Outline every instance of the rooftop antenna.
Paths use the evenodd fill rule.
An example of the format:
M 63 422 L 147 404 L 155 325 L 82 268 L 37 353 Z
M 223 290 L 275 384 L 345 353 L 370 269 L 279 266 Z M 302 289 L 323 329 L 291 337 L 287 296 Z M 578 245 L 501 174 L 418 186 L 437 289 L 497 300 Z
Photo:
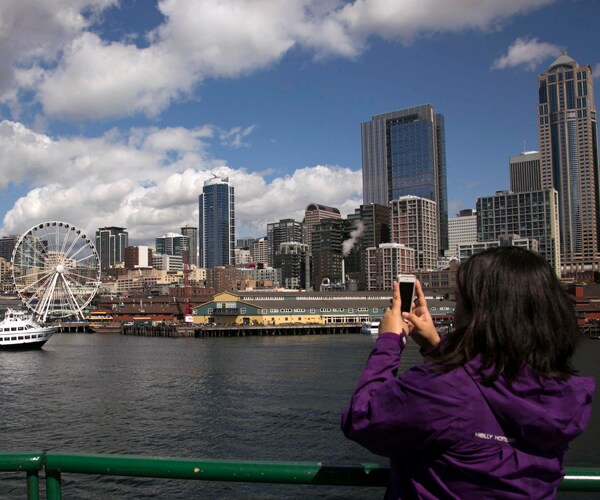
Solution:
M 227 177 L 221 177 L 211 172 L 210 175 L 211 175 L 213 179 L 220 179 L 226 182 L 229 182 L 229 178 Z
M 526 140 L 523 140 L 523 152 L 525 153 L 527 151 L 526 146 Z

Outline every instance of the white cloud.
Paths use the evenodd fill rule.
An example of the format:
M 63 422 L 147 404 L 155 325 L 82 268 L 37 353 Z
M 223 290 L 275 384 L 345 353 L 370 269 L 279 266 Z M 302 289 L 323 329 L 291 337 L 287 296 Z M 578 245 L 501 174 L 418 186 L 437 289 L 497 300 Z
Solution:
M 160 46 L 139 49 L 134 45 L 104 42 L 95 34 L 85 33 L 65 47 L 64 55 L 57 68 L 47 73 L 40 83 L 38 96 L 47 114 L 79 119 L 87 117 L 104 118 L 116 115 L 127 115 L 137 113 L 144 113 L 149 116 L 156 116 L 168 106 L 176 97 L 188 94 L 197 76 L 176 53 L 165 52 Z
M 117 0 L 56 0 L 49 2 L 34 0 L 7 0 L 0 7 L 0 49 L 3 55 L 0 65 L 0 101 L 10 104 L 17 114 L 23 98 L 41 103 L 46 115 L 80 119 L 96 119 L 137 114 L 157 116 L 175 100 L 192 96 L 197 86 L 207 78 L 240 76 L 275 64 L 293 49 L 305 50 L 317 57 L 355 57 L 365 50 L 370 38 L 377 37 L 409 43 L 422 36 L 466 30 L 491 30 L 512 17 L 551 3 L 556 0 L 456 0 L 449 2 L 434 0 L 356 0 L 352 2 L 337 0 L 160 0 L 157 7 L 164 16 L 164 23 L 147 35 L 148 45 L 141 48 L 126 40 L 112 41 L 100 39 L 99 30 L 90 31 L 91 20 L 80 13 L 89 11 L 100 13 L 109 6 L 117 4 Z
M 420 36 L 448 32 L 457 32 L 470 29 L 489 30 L 494 28 L 511 17 L 551 3 L 555 0 L 502 0 L 498 1 L 458 0 L 441 2 L 437 0 L 404 0 L 400 2 L 396 0 L 357 0 L 347 4 L 334 15 L 345 26 L 355 39 L 377 36 L 392 40 L 399 40 L 409 44 Z
M 250 135 L 255 128 L 255 124 L 250 126 L 245 128 L 239 127 L 235 127 L 227 131 L 222 131 L 220 134 L 221 141 L 223 145 L 228 146 L 234 148 L 239 148 L 250 145 L 243 140 Z
M 99 13 L 111 5 L 117 4 L 118 0 L 62 0 L 43 2 L 32 0 L 3 0 L 0 10 L 0 72 L 0 97 L 14 82 L 15 68 L 25 68 L 42 63 L 50 64 L 56 60 L 56 56 L 70 41 L 80 36 L 94 21 Z M 85 9 L 86 16 L 81 15 Z
M 594 79 L 598 79 L 600 76 L 600 63 L 597 63 L 593 66 L 592 71 L 592 72 Z
M 517 38 L 510 46 L 506 54 L 496 59 L 492 65 L 492 69 L 505 69 L 519 66 L 523 66 L 528 70 L 533 71 L 549 58 L 558 56 L 561 52 L 561 47 L 553 44 L 541 42 L 536 38 L 531 39 L 525 38 Z
M 0 190 L 9 185 L 27 185 L 27 191 L 5 215 L 1 232 L 5 234 L 20 233 L 38 223 L 48 220 L 62 220 L 81 227 L 90 235 L 99 227 L 112 225 L 128 227 L 132 242 L 153 243 L 155 237 L 174 231 L 187 224 L 197 225 L 198 201 L 204 182 L 213 174 L 229 177 L 236 190 L 236 206 L 237 234 L 265 235 L 267 223 L 286 217 L 302 220 L 305 207 L 311 202 L 335 206 L 344 214 L 353 212 L 362 201 L 361 173 L 347 168 L 321 165 L 304 167 L 290 175 L 267 181 L 263 174 L 236 169 L 208 156 L 206 149 L 213 138 L 211 126 L 192 129 L 177 129 L 138 128 L 123 132 L 112 130 L 98 138 L 69 137 L 57 139 L 31 131 L 19 123 L 2 121 L 0 125 L 0 155 L 3 165 L 11 165 L 15 168 L 0 168 Z

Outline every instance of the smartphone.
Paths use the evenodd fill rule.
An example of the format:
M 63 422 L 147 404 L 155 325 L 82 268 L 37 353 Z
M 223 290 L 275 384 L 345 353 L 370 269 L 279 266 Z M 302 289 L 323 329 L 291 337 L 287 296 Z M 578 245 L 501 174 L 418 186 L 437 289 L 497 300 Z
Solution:
M 415 294 L 415 290 L 416 276 L 412 274 L 398 274 L 397 279 L 399 283 L 401 299 L 401 312 L 410 312 L 414 299 Z

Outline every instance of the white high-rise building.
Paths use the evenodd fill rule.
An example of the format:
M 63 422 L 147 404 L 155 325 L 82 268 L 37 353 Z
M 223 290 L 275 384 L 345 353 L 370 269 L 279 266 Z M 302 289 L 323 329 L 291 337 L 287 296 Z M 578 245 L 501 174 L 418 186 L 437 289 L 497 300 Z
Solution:
M 559 207 L 558 192 L 554 189 L 522 193 L 514 193 L 510 191 L 499 191 L 494 196 L 482 197 L 477 198 L 476 204 L 477 210 L 477 241 L 482 243 L 499 240 L 503 237 L 516 234 L 523 238 L 535 240 L 539 243 L 539 253 L 543 255 L 559 277 L 561 273 L 559 246 Z
M 392 201 L 390 205 L 391 235 L 392 243 L 400 243 L 415 250 L 415 270 L 429 270 L 437 268 L 438 255 L 437 208 L 436 202 L 429 199 L 413 196 L 404 196 Z
M 461 210 L 457 216 L 449 218 L 448 221 L 449 248 L 446 252 L 446 257 L 458 257 L 458 247 L 462 244 L 467 244 L 477 241 L 477 218 L 474 210 L 470 209 L 464 209 L 466 210 Z
M 398 243 L 384 243 L 376 247 L 369 247 L 367 250 L 367 290 L 390 290 L 394 280 L 399 273 L 411 273 L 415 268 L 415 250 Z
M 269 254 L 268 238 L 262 237 L 254 240 L 250 245 L 250 251 L 252 262 L 257 263 L 268 263 L 268 252 Z

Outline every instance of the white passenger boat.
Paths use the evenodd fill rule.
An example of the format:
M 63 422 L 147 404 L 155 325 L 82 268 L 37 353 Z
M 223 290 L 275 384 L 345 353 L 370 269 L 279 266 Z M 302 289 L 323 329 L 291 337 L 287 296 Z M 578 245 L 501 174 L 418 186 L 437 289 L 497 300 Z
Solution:
M 366 321 L 362 323 L 361 329 L 361 333 L 364 334 L 378 335 L 379 331 L 379 326 L 380 322 L 378 321 Z
M 56 327 L 42 326 L 35 322 L 31 314 L 25 311 L 21 311 L 8 309 L 5 314 L 4 318 L 0 323 L 0 349 L 34 349 L 41 348 L 50 338 L 56 331 Z

